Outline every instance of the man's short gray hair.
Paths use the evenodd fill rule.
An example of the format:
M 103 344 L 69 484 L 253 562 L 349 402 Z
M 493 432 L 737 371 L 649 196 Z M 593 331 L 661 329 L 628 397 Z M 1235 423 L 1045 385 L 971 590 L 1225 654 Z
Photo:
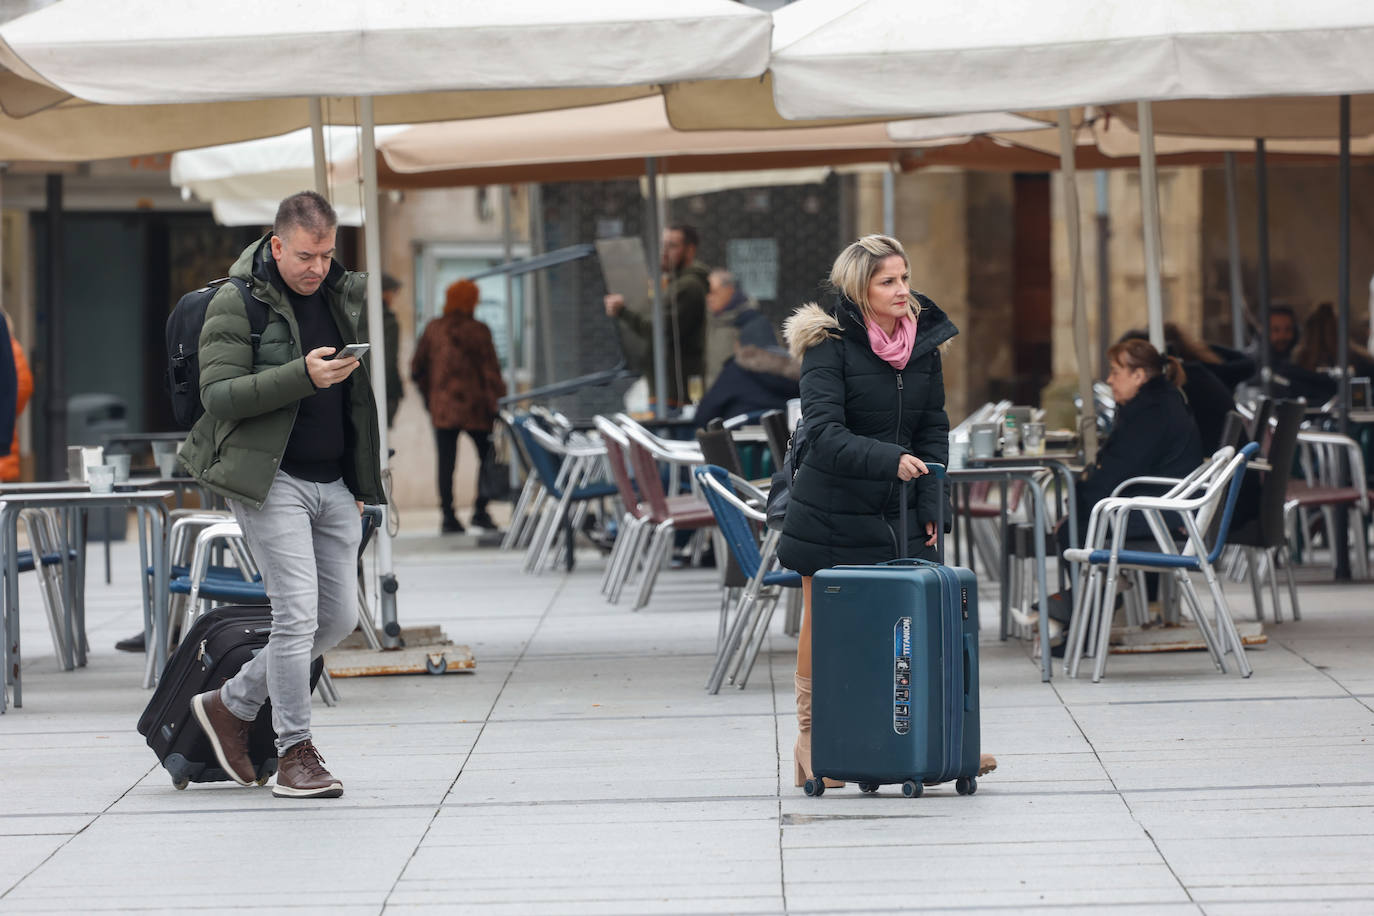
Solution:
M 737 286 L 737 281 L 735 275 L 729 270 L 725 268 L 716 268 L 711 271 L 708 278 L 715 280 L 720 286 L 733 288 Z
M 327 200 L 315 191 L 300 191 L 288 197 L 281 202 L 274 220 L 273 234 L 284 239 L 292 228 L 302 228 L 317 238 L 336 228 L 338 220 L 336 212 Z

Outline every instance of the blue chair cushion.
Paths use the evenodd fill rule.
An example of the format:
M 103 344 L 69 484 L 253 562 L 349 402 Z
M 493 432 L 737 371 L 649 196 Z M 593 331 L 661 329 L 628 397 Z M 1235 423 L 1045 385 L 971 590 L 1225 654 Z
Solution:
M 614 483 L 595 483 L 574 490 L 571 495 L 572 501 L 579 501 L 617 496 L 618 490 Z
M 21 550 L 16 554 L 18 572 L 32 572 L 35 568 L 34 553 L 30 550 Z M 63 557 L 57 552 L 42 554 L 41 563 L 46 566 L 60 565 Z M 73 561 L 77 558 L 76 551 L 72 550 L 69 554 L 69 559 Z
M 1118 561 L 1123 564 L 1167 568 L 1200 569 L 1197 556 L 1185 556 L 1173 554 L 1166 554 L 1155 551 L 1123 550 L 1118 555 Z M 1111 551 L 1099 549 L 1091 552 L 1088 558 L 1088 563 L 1106 565 L 1111 561 Z
M 241 570 L 237 567 L 211 565 L 207 571 L 207 578 L 226 579 L 234 581 L 243 579 Z M 189 576 L 190 572 L 189 566 L 179 565 L 172 565 L 169 570 L 169 577 L 172 578 Z M 154 567 L 150 566 L 145 570 L 148 576 L 154 575 Z M 252 581 L 261 581 L 261 574 L 255 574 Z
M 268 600 L 262 582 L 249 582 L 241 579 L 235 580 L 214 578 L 204 580 L 201 584 L 199 593 L 200 597 L 214 600 L 229 601 L 252 604 L 267 604 Z M 171 593 L 189 595 L 191 591 L 191 582 L 189 577 L 182 576 L 171 580 L 169 587 Z
M 800 588 L 802 584 L 802 574 L 789 570 L 779 570 L 764 574 L 763 583 L 766 587 L 776 585 L 789 588 Z

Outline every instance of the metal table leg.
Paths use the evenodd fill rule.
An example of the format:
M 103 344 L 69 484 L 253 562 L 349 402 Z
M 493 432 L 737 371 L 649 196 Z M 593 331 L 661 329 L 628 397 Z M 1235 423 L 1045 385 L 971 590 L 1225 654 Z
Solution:
M 0 530 L 3 541 L 4 563 L 4 603 L 2 624 L 5 636 L 5 662 L 4 683 L 12 687 L 14 708 L 22 708 L 22 682 L 21 675 L 22 659 L 18 615 L 17 521 L 19 512 L 9 504 L 0 511 Z M 0 683 L 0 709 L 4 708 L 4 685 Z
M 1000 502 L 999 513 L 1001 539 L 1000 564 L 1000 610 L 999 639 L 1005 641 L 1009 634 L 1010 600 L 1010 569 L 1008 501 L 1008 491 L 1009 475 L 1002 475 L 999 481 Z

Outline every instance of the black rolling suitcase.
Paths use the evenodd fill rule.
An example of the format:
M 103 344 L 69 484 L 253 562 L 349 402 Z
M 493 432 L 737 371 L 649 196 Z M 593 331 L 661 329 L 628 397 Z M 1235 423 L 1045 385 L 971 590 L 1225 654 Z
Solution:
M 857 782 L 864 792 L 875 792 L 883 784 L 900 784 L 906 797 L 920 797 L 924 786 L 954 780 L 959 794 L 975 793 L 980 757 L 980 729 L 978 675 L 977 586 L 973 571 L 910 558 L 871 566 L 847 566 L 818 571 L 812 585 L 813 692 L 812 777 L 804 786 L 808 796 L 824 793 L 823 778 Z M 941 479 L 944 468 L 933 463 L 929 469 Z M 905 545 L 905 496 L 900 528 Z
M 200 617 L 192 624 L 164 669 L 148 705 L 140 717 L 137 728 L 172 777 L 174 787 L 184 790 L 190 782 L 230 781 L 231 777 L 219 766 L 211 744 L 193 715 L 190 704 L 193 696 L 221 686 L 266 645 L 272 627 L 270 606 L 219 606 Z M 277 759 L 270 700 L 262 707 L 250 733 L 250 755 L 256 767 L 258 785 L 264 785 L 276 771 Z M 323 658 L 316 659 L 311 669 L 311 688 L 315 687 L 323 671 Z

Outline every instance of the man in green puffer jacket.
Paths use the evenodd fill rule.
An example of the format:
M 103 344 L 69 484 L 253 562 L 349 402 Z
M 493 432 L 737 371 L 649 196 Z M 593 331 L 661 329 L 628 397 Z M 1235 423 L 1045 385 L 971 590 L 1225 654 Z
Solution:
M 285 797 L 339 797 L 343 785 L 328 772 L 310 737 L 310 663 L 352 631 L 357 621 L 356 558 L 361 536 L 359 516 L 363 503 L 382 503 L 377 410 L 368 380 L 357 358 L 330 359 L 339 347 L 360 340 L 358 329 L 364 315 L 365 275 L 348 272 L 333 260 L 337 219 L 328 201 L 313 192 L 301 192 L 281 202 L 272 232 L 245 250 L 230 271 L 249 283 L 252 295 L 268 307 L 268 323 L 255 341 L 241 295 L 232 284 L 223 284 L 208 306 L 199 344 L 201 398 L 206 411 L 188 435 L 179 458 L 199 483 L 226 497 L 259 566 L 272 608 L 273 628 L 266 648 L 220 688 L 194 697 L 191 705 L 224 770 L 243 786 L 253 784 L 256 774 L 248 752 L 248 730 L 264 702 L 270 697 L 279 759 L 274 795 Z

